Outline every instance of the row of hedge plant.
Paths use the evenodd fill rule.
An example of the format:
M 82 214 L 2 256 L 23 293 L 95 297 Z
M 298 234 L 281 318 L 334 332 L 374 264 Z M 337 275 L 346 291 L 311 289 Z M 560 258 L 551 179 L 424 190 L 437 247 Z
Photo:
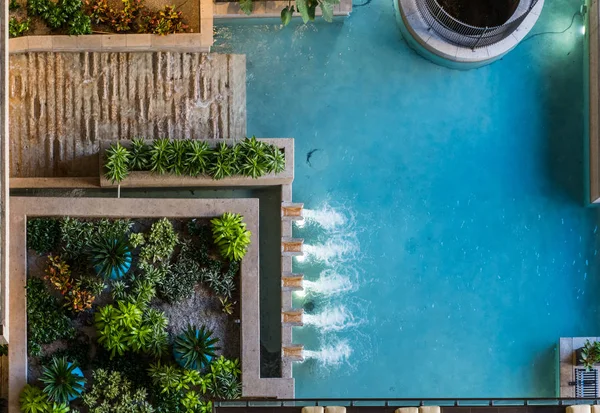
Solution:
M 130 148 L 125 147 L 118 142 L 110 146 L 105 152 L 105 177 L 113 183 L 118 183 L 124 180 L 131 171 L 148 171 L 158 174 L 167 174 L 195 176 L 207 175 L 215 179 L 220 179 L 230 176 L 238 175 L 257 178 L 269 173 L 281 173 L 285 168 L 285 155 L 276 145 L 268 144 L 253 137 L 231 145 L 222 142 L 214 148 L 210 148 L 207 142 L 196 140 L 180 140 L 158 139 L 149 144 L 138 138 L 132 140 Z

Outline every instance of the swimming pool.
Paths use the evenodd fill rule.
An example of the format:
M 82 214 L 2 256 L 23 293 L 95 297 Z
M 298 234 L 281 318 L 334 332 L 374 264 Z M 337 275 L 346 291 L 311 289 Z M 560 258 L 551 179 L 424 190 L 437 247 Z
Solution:
M 306 238 L 308 256 L 294 267 L 313 283 L 309 295 L 296 297 L 296 305 L 306 308 L 308 325 L 294 331 L 294 341 L 304 344 L 310 358 L 294 367 L 297 397 L 493 397 L 554 396 L 556 389 L 556 346 L 559 336 L 600 335 L 597 293 L 600 289 L 597 231 L 598 210 L 583 208 L 583 40 L 580 17 L 565 34 L 545 34 L 524 42 L 502 60 L 481 69 L 464 72 L 439 67 L 421 58 L 401 40 L 390 0 L 375 0 L 363 7 L 357 7 L 346 21 L 280 29 L 275 21 L 222 23 L 216 27 L 217 51 L 247 53 L 248 132 L 259 136 L 296 138 L 296 172 L 293 201 L 304 202 L 310 216 L 305 225 L 295 229 L 295 236 Z M 579 0 L 549 1 L 532 33 L 564 30 L 579 7 Z

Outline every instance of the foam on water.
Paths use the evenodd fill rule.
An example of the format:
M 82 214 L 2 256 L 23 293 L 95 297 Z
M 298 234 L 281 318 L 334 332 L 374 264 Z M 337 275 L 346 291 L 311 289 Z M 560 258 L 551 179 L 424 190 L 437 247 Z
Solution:
M 322 244 L 304 244 L 303 249 L 304 253 L 304 257 L 296 257 L 299 262 L 307 260 L 314 260 L 322 262 L 329 266 L 338 265 L 349 261 L 355 259 L 360 249 L 358 242 L 356 238 L 355 234 L 339 234 L 331 237 Z
M 356 283 L 353 283 L 348 275 L 338 273 L 336 270 L 328 269 L 321 272 L 319 279 L 315 281 L 305 280 L 303 282 L 303 287 L 306 292 L 325 295 L 332 295 L 352 291 L 356 289 Z
M 316 351 L 310 350 L 304 350 L 303 353 L 305 360 L 310 359 L 315 359 L 325 366 L 338 365 L 348 360 L 352 352 L 351 348 L 348 342 L 344 340 L 332 345 L 323 347 L 322 349 Z
M 303 319 L 304 325 L 308 325 L 318 327 L 322 332 L 343 330 L 349 328 L 358 326 L 360 324 L 360 320 L 356 319 L 352 313 L 348 311 L 346 307 L 342 305 L 335 307 L 326 309 L 322 312 L 315 314 L 304 314 Z
M 307 223 L 315 223 L 327 230 L 332 230 L 344 226 L 348 222 L 348 218 L 343 214 L 326 203 L 323 206 L 317 209 L 303 209 L 303 213 L 304 221 L 294 221 L 298 227 L 303 227 Z

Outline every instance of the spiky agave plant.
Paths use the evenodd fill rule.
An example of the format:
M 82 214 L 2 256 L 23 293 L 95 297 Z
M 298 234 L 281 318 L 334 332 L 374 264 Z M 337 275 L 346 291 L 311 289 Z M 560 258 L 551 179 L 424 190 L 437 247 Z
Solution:
M 281 172 L 285 169 L 285 156 L 281 149 L 275 145 L 271 145 L 265 152 L 265 157 L 266 169 L 268 173 L 273 173 L 277 174 Z
M 19 398 L 21 410 L 24 413 L 46 413 L 49 408 L 49 404 L 48 397 L 40 388 L 26 384 L 21 393 Z
M 219 249 L 222 256 L 230 261 L 240 261 L 245 255 L 250 242 L 251 232 L 246 229 L 246 225 L 243 221 L 242 215 L 231 213 L 224 213 L 222 217 L 215 218 L 211 220 L 213 237 L 215 243 Z
M 196 176 L 206 172 L 211 151 L 207 143 L 200 141 L 189 141 L 188 146 L 188 150 L 185 161 L 186 173 L 191 176 Z
M 104 237 L 100 236 L 92 241 L 90 249 L 90 256 L 92 264 L 97 273 L 106 279 L 110 278 L 115 279 L 121 278 L 130 268 L 132 260 L 131 249 L 126 237 L 122 237 L 115 239 L 111 237 Z
M 138 171 L 142 171 L 146 170 L 149 166 L 150 162 L 150 146 L 145 143 L 143 139 L 139 138 L 134 138 L 131 142 L 131 155 L 129 164 L 132 170 Z
M 78 397 L 84 389 L 86 381 L 80 369 L 73 363 L 68 362 L 65 357 L 59 358 L 54 357 L 49 366 L 44 368 L 40 379 L 45 385 L 44 392 L 53 400 L 59 403 L 65 403 Z
M 204 326 L 199 329 L 192 325 L 188 325 L 186 331 L 175 338 L 173 350 L 175 358 L 180 365 L 187 369 L 193 369 L 200 370 L 208 366 L 211 360 L 215 355 L 215 351 L 221 348 L 214 346 L 220 339 L 211 337 L 213 333 Z
M 189 144 L 188 145 L 188 141 L 182 140 L 174 140 L 170 142 L 168 149 L 168 156 L 170 160 L 169 167 L 169 172 L 170 172 L 176 175 L 181 175 L 185 172 L 186 166 L 185 162 Z
M 164 174 L 168 171 L 170 164 L 171 160 L 170 141 L 169 139 L 156 139 L 153 143 L 150 149 L 150 171 L 160 174 Z

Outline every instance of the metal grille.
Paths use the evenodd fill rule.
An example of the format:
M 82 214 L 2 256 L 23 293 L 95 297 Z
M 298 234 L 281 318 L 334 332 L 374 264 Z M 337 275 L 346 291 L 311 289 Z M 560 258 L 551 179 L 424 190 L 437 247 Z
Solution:
M 581 398 L 598 397 L 598 370 L 594 369 L 588 371 L 585 369 L 575 369 L 575 394 L 577 398 Z
M 507 22 L 502 25 L 491 27 L 477 27 L 469 25 L 458 20 L 445 11 L 437 0 L 416 0 L 417 6 L 421 14 L 431 29 L 444 38 L 454 44 L 473 49 L 488 46 L 499 42 L 512 34 L 529 14 L 539 0 L 530 0 L 530 3 L 526 10 L 520 15 L 513 15 Z

